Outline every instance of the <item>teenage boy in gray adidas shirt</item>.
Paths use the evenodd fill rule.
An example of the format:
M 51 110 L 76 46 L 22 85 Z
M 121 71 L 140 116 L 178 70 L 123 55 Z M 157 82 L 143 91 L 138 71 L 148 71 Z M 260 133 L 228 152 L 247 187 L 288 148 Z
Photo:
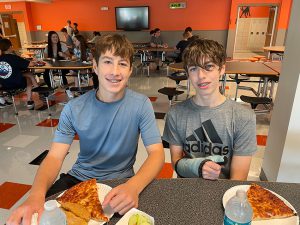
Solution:
M 223 96 L 219 91 L 219 78 L 225 71 L 225 67 L 226 55 L 223 46 L 212 40 L 207 40 L 197 39 L 188 46 L 183 54 L 183 63 L 192 84 L 196 91 L 196 95 L 185 101 L 177 104 L 171 108 L 167 115 L 163 138 L 166 141 L 170 144 L 171 157 L 173 165 L 179 177 L 200 177 L 213 180 L 220 178 L 243 180 L 247 179 L 252 156 L 255 152 L 257 148 L 256 143 L 256 118 L 253 111 Z

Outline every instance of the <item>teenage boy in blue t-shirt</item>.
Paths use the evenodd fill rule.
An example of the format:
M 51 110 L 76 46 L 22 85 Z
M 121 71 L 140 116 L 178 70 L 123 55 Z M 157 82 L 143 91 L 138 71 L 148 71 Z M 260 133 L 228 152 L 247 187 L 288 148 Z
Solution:
M 108 179 L 130 178 L 126 182 L 112 189 L 104 199 L 103 208 L 109 206 L 116 212 L 123 214 L 133 207 L 137 207 L 139 194 L 159 173 L 164 163 L 164 154 L 159 131 L 155 119 L 151 103 L 147 97 L 126 88 L 128 80 L 132 72 L 133 48 L 127 38 L 119 35 L 107 35 L 101 37 L 97 42 L 94 57 L 93 66 L 99 80 L 99 90 L 91 91 L 69 102 L 62 111 L 59 124 L 55 134 L 53 143 L 47 156 L 39 168 L 28 199 L 12 213 L 6 224 L 19 224 L 23 217 L 23 225 L 30 224 L 31 216 L 34 212 L 42 212 L 47 190 L 50 188 L 48 194 L 61 191 L 87 179 L 96 178 L 99 182 Z M 70 171 L 66 174 L 62 174 L 59 180 L 53 185 L 76 133 L 80 136 L 80 150 L 77 160 Z M 142 139 L 148 153 L 148 157 L 137 173 L 134 174 L 133 168 L 140 133 Z

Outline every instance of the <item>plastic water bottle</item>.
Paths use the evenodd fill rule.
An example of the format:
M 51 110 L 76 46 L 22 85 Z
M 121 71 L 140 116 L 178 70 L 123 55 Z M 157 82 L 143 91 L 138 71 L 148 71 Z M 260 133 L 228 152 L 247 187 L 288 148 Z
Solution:
M 45 209 L 41 217 L 39 225 L 66 225 L 66 217 L 62 210 L 61 209 L 57 207 L 57 204 L 55 200 L 51 200 L 46 202 L 45 201 L 44 208 Z
M 237 190 L 236 195 L 231 198 L 227 203 L 225 207 L 224 225 L 250 225 L 252 220 L 253 211 L 247 199 L 246 192 L 243 190 Z

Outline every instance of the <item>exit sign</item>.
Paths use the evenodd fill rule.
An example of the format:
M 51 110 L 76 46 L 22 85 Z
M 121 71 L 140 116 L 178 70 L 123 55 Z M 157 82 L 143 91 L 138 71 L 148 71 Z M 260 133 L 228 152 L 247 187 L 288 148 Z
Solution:
M 169 5 L 170 9 L 175 9 L 186 8 L 186 2 L 173 2 L 175 3 L 170 3 Z

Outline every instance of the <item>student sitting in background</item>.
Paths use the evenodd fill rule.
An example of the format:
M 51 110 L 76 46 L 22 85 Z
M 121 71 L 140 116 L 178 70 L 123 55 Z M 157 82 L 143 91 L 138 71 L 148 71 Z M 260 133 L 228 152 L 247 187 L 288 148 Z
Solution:
M 48 44 L 44 52 L 44 57 L 47 58 L 52 58 L 57 60 L 61 60 L 67 58 L 71 56 L 66 45 L 60 42 L 60 40 L 58 34 L 54 31 L 49 31 L 48 36 Z M 44 80 L 48 87 L 51 87 L 50 77 L 49 75 L 49 71 L 50 70 L 46 69 L 44 75 L 43 74 Z M 61 70 L 62 72 L 62 80 L 64 85 L 68 85 L 68 82 L 66 77 L 65 76 L 68 72 L 68 70 Z
M 189 44 L 188 37 L 189 39 L 189 34 L 188 32 L 184 32 L 183 35 L 183 39 L 177 43 L 176 48 L 177 49 L 180 51 L 178 55 L 177 54 L 176 62 L 182 62 L 182 54 L 184 50 L 188 45 Z
M 172 107 L 167 115 L 163 137 L 170 145 L 171 161 L 179 177 L 201 177 L 205 179 L 215 180 L 221 178 L 240 180 L 246 180 L 249 171 L 252 155 L 257 151 L 256 136 L 256 117 L 254 112 L 236 102 L 226 98 L 219 90 L 219 77 L 225 73 L 226 54 L 222 45 L 215 41 L 211 40 L 196 39 L 183 51 L 183 64 L 191 83 L 195 89 L 196 95 Z
M 66 45 L 70 53 L 72 53 L 74 46 L 72 38 L 68 33 L 66 28 L 62 28 L 61 31 L 63 34 L 65 38 L 65 42 L 64 42 Z
M 155 35 L 151 36 L 150 42 L 150 46 L 156 48 L 168 47 L 169 46 L 165 43 L 163 43 L 163 41 L 161 37 L 161 30 L 159 28 L 155 28 L 157 29 L 154 29 L 154 34 Z
M 151 36 L 150 42 L 150 46 L 154 48 L 166 48 L 169 46 L 165 43 L 163 43 L 163 41 L 160 35 L 161 35 L 161 32 L 159 28 L 155 28 L 157 29 L 154 29 L 154 34 L 155 35 Z M 155 56 L 157 66 L 157 70 L 159 70 L 159 64 L 161 64 L 161 60 L 160 60 L 162 55 L 162 51 L 155 51 L 151 53 Z
M 184 32 L 186 32 L 188 36 L 187 38 L 188 40 L 193 36 L 192 32 L 192 28 L 190 27 L 186 27 Z
M 81 35 L 75 35 L 73 38 L 75 48 L 73 49 L 74 55 L 72 56 L 72 60 L 74 60 L 84 62 L 90 61 L 92 58 L 90 53 L 86 45 L 86 42 L 83 36 Z M 79 87 L 79 84 L 78 77 L 76 76 L 74 78 L 75 87 Z M 73 75 L 77 75 L 78 71 L 70 70 L 72 71 L 70 71 Z M 69 98 L 70 98 L 74 97 L 68 91 L 67 93 Z M 85 70 L 81 70 L 80 73 L 82 73 L 86 72 Z
M 37 81 L 35 79 L 34 75 L 26 70 L 30 66 L 34 66 L 35 63 L 22 58 L 16 55 L 10 53 L 12 50 L 12 44 L 10 40 L 6 39 L 0 39 L 0 48 L 1 52 L 0 61 L 0 84 L 3 88 L 8 89 L 14 89 L 19 88 L 21 89 L 26 88 L 27 98 L 27 109 L 34 109 L 34 103 L 32 99 L 32 87 L 38 87 Z
M 93 38 L 87 42 L 93 43 L 97 43 L 96 42 L 99 38 L 101 36 L 100 32 L 96 31 L 94 31 L 93 34 Z

